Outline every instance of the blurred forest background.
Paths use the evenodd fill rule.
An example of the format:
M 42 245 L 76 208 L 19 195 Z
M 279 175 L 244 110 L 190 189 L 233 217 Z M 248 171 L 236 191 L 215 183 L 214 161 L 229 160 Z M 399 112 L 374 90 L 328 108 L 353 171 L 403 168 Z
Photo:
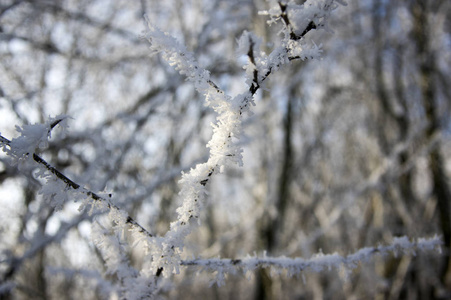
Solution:
M 229 276 L 224 287 L 209 286 L 212 275 L 189 266 L 171 280 L 160 296 L 173 299 L 434 299 L 451 298 L 450 223 L 451 121 L 451 2 L 447 0 L 347 0 L 348 5 L 333 12 L 331 23 L 334 33 L 318 30 L 307 33 L 306 43 L 323 44 L 323 60 L 292 62 L 266 81 L 266 90 L 257 94 L 254 115 L 245 118 L 244 166 L 214 177 L 209 185 L 208 207 L 200 228 L 189 237 L 186 256 L 240 258 L 252 253 L 307 258 L 318 252 L 348 254 L 362 247 L 388 243 L 395 237 L 404 235 L 413 238 L 441 235 L 445 245 L 442 255 L 424 254 L 378 258 L 357 268 L 346 281 L 341 273 L 334 270 L 291 278 L 261 270 L 250 276 L 239 274 Z M 212 134 L 211 123 L 215 118 L 193 86 L 157 55 L 150 55 L 148 42 L 138 37 L 144 29 L 143 13 L 161 29 L 174 35 L 193 52 L 202 66 L 211 71 L 214 81 L 230 95 L 246 91 L 242 66 L 247 59 L 236 55 L 237 40 L 245 29 L 265 39 L 265 52 L 277 43 L 279 27 L 266 25 L 267 17 L 257 13 L 278 3 L 264 0 L 174 0 L 160 1 L 58 0 L 52 1 L 0 0 L 0 132 L 9 139 L 18 136 L 14 126 L 44 122 L 49 115 L 66 114 L 71 115 L 69 133 L 63 136 L 56 128 L 49 146 L 41 155 L 74 181 L 94 190 L 104 190 L 112 195 L 112 200 L 153 233 L 163 235 L 176 214 L 179 174 L 209 157 L 206 145 Z M 70 202 L 57 213 L 38 194 L 42 182 L 33 178 L 33 169 L 20 171 L 0 153 L 0 299 L 103 299 L 94 275 L 103 270 L 103 259 L 90 240 L 90 217 L 77 211 L 78 205 Z M 130 259 L 139 270 L 141 253 L 139 247 L 130 250 Z M 17 286 L 10 291 L 6 283 L 13 280 Z

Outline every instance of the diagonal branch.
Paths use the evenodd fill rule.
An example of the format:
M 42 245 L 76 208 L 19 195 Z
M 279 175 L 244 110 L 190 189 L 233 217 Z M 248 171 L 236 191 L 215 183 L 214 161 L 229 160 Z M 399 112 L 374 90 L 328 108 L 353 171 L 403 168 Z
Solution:
M 32 156 L 34 161 L 39 164 L 43 166 L 51 173 L 57 178 L 65 183 L 66 185 L 74 190 L 78 190 L 82 193 L 86 195 L 95 201 L 102 202 L 106 205 L 109 210 L 122 211 L 119 207 L 115 205 L 105 198 L 100 196 L 94 192 L 82 187 L 78 184 L 69 178 L 50 164 L 40 156 L 33 152 Z M 127 214 L 125 223 L 136 229 L 140 232 L 149 237 L 153 237 L 153 235 L 142 226 L 129 215 Z M 11 141 L 4 137 L 0 135 L 0 143 L 10 147 Z M 52 123 L 49 131 L 62 121 L 62 118 Z

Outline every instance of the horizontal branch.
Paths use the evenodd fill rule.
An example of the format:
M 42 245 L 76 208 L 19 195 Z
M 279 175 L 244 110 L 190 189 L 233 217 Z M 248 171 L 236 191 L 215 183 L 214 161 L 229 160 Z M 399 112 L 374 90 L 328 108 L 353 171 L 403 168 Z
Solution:
M 425 252 L 434 251 L 441 253 L 441 246 L 443 242 L 441 238 L 437 236 L 428 239 L 424 238 L 420 238 L 415 241 L 410 241 L 406 236 L 395 238 L 392 243 L 386 246 L 368 247 L 362 248 L 351 254 L 343 256 L 336 253 L 332 254 L 324 254 L 320 253 L 315 255 L 310 259 L 281 257 L 249 257 L 241 259 L 221 259 L 217 258 L 209 259 L 182 260 L 181 265 L 186 266 L 195 266 L 213 271 L 217 271 L 229 273 L 234 273 L 237 269 L 241 269 L 245 272 L 254 270 L 257 268 L 266 268 L 270 267 L 278 271 L 287 270 L 289 276 L 296 275 L 304 271 L 320 272 L 334 268 L 338 269 L 344 267 L 349 270 L 355 269 L 360 262 L 366 262 L 377 255 L 384 256 L 389 254 L 400 255 L 408 254 L 416 256 L 416 250 Z

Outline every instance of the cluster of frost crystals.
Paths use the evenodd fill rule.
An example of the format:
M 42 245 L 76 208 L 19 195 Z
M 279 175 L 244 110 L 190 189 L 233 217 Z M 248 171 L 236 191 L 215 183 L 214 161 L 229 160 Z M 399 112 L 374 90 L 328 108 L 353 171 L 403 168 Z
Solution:
M 286 6 L 286 11 L 285 11 L 290 22 L 289 27 L 285 30 L 293 30 L 294 33 L 299 36 L 304 32 L 311 22 L 315 23 L 316 28 L 322 28 L 328 31 L 332 32 L 332 29 L 329 27 L 328 20 L 332 11 L 336 9 L 340 5 L 346 6 L 346 2 L 342 0 L 307 0 L 302 4 L 297 4 L 292 0 L 287 3 L 282 5 Z M 269 25 L 280 22 L 282 18 L 282 12 L 281 5 L 279 4 L 267 10 L 261 11 L 258 14 L 267 15 L 271 18 L 268 22 Z
M 47 148 L 52 129 L 58 124 L 63 130 L 67 130 L 67 119 L 69 118 L 65 115 L 60 115 L 53 118 L 49 118 L 44 124 L 37 124 L 20 126 L 16 126 L 16 131 L 21 135 L 9 141 L 2 137 L 3 151 L 12 159 L 11 164 L 18 164 L 20 168 L 24 167 L 28 162 L 33 160 L 33 156 L 37 150 Z M 43 165 L 39 165 L 35 177 L 44 179 L 45 183 L 39 192 L 47 202 L 57 210 L 61 209 L 68 198 L 68 186 L 64 182 L 60 180 Z
M 65 183 L 59 180 L 55 177 L 51 175 L 48 175 L 47 181 L 42 187 L 39 192 L 43 197 L 43 199 L 47 202 L 53 207 L 55 208 L 55 211 L 61 210 L 66 202 L 67 202 L 69 198 L 68 193 L 69 188 Z
M 216 121 L 213 125 L 213 135 L 207 146 L 210 150 L 210 157 L 206 163 L 198 165 L 187 173 L 183 173 L 180 182 L 181 189 L 179 195 L 183 202 L 177 210 L 177 220 L 171 223 L 170 229 L 163 238 L 155 238 L 148 242 L 153 270 L 163 269 L 163 275 L 168 275 L 179 272 L 180 254 L 184 246 L 184 239 L 192 230 L 192 220 L 198 221 L 206 191 L 205 186 L 212 174 L 223 171 L 226 166 L 233 164 L 242 165 L 242 149 L 235 144 L 232 139 L 239 139 L 241 134 L 241 108 L 237 99 L 233 99 L 222 91 L 211 81 L 209 72 L 199 66 L 192 53 L 190 52 L 173 37 L 161 31 L 147 19 L 148 30 L 145 34 L 145 38 L 150 42 L 152 51 L 161 52 L 164 59 L 177 70 L 193 83 L 198 92 L 205 97 L 206 105 L 212 108 L 217 114 Z
M 198 165 L 188 173 L 183 173 L 180 182 L 181 189 L 179 195 L 183 201 L 181 205 L 176 211 L 178 216 L 176 220 L 170 224 L 170 230 L 166 233 L 164 237 L 160 237 L 152 238 L 149 242 L 148 248 L 151 264 L 151 268 L 156 271 L 161 268 L 163 269 L 163 275 L 167 277 L 174 273 L 178 275 L 181 260 L 180 255 L 184 246 L 184 241 L 186 237 L 193 229 L 191 220 L 198 220 L 195 223 L 199 224 L 199 217 L 206 192 L 205 188 L 200 182 L 209 176 L 208 174 L 213 171 L 208 167 L 208 163 Z
M 56 122 L 65 130 L 67 127 L 67 116 L 63 115 L 59 115 L 54 118 L 49 118 L 45 124 L 37 124 L 20 126 L 16 126 L 16 131 L 20 133 L 20 136 L 11 140 L 9 148 L 5 147 L 3 149 L 9 156 L 13 158 L 16 162 L 24 160 L 27 158 L 31 158 L 33 153 L 38 149 L 44 149 L 48 147 L 48 140 L 51 136 L 51 132 L 52 128 Z
M 331 0 L 307 0 L 304 4 L 300 5 L 295 4 L 291 2 L 288 5 L 288 15 L 293 29 L 296 34 L 301 34 L 308 26 L 310 22 L 313 22 L 317 28 L 322 28 L 328 31 L 332 31 L 328 23 L 328 19 L 332 11 L 338 7 L 338 4 L 345 5 L 347 4 L 343 1 Z
M 86 195 L 86 194 L 82 188 L 74 189 L 69 186 L 63 181 L 57 177 L 48 170 L 40 164 L 38 170 L 35 174 L 36 177 L 46 180 L 39 191 L 45 201 L 57 211 L 62 209 L 65 203 L 69 201 L 77 202 L 80 201 L 85 202 L 89 202 L 89 200 Z
M 33 125 L 25 125 L 22 127 L 16 126 L 16 131 L 20 133 L 19 137 L 12 139 L 11 144 L 11 151 L 13 155 L 20 159 L 30 154 L 34 153 L 36 149 L 43 149 L 48 147 L 48 139 L 50 135 L 50 127 L 46 124 L 35 124 Z
M 150 43 L 151 45 L 150 49 L 155 53 L 161 52 L 164 59 L 181 74 L 186 76 L 189 80 L 193 82 L 197 90 L 203 93 L 209 88 L 208 81 L 211 74 L 206 70 L 199 67 L 192 53 L 186 49 L 186 47 L 180 43 L 173 37 L 167 33 L 164 32 L 154 25 L 151 22 L 147 17 L 145 17 L 148 29 L 144 36 Z
M 337 0 L 308 0 L 302 5 L 296 4 L 292 1 L 284 5 L 285 9 L 284 13 L 289 21 L 288 26 L 284 26 L 281 32 L 284 36 L 282 47 L 276 48 L 269 56 L 269 66 L 277 68 L 288 62 L 288 58 L 308 59 L 315 59 L 320 58 L 321 52 L 321 45 L 317 46 L 314 42 L 312 46 L 307 46 L 304 37 L 305 32 L 309 27 L 313 25 L 315 29 L 325 29 L 326 31 L 333 32 L 327 23 L 331 12 L 337 8 L 339 4 L 346 5 L 345 1 Z M 280 4 L 268 10 L 258 12 L 262 15 L 267 15 L 271 18 L 268 22 L 269 25 L 280 22 L 286 22 L 282 17 L 283 12 Z M 297 39 L 293 39 L 293 33 Z
M 116 283 L 110 291 L 110 295 L 118 294 L 121 295 L 121 299 L 139 299 L 150 298 L 155 289 L 151 274 L 144 272 L 139 272 L 132 267 L 126 253 L 127 253 L 126 245 L 123 242 L 124 238 L 121 226 L 115 226 L 112 228 L 108 229 L 98 223 L 93 223 L 92 230 L 92 238 L 93 242 L 100 251 L 105 262 L 105 275 L 112 276 Z M 113 219 L 121 218 L 121 216 L 114 216 Z
M 126 251 L 125 247 L 122 243 L 120 237 L 116 236 L 117 232 L 106 228 L 96 221 L 92 226 L 92 240 L 101 253 L 104 260 L 105 260 L 106 274 L 109 275 L 114 275 L 121 280 L 125 278 L 136 276 L 136 271 L 130 267 L 128 259 L 126 256 Z
M 180 43 L 173 37 L 151 24 L 150 20 L 146 18 L 148 29 L 144 36 L 151 44 L 150 49 L 155 52 L 161 52 L 164 59 L 181 74 L 186 76 L 189 81 L 193 82 L 195 87 L 199 93 L 205 97 L 206 105 L 212 108 L 218 114 L 216 124 L 213 124 L 213 138 L 207 146 L 210 148 L 212 159 L 209 163 L 215 170 L 216 164 L 221 165 L 228 160 L 241 164 L 241 152 L 230 140 L 231 137 L 239 138 L 241 131 L 240 113 L 238 108 L 233 106 L 231 97 L 227 95 L 214 84 L 210 78 L 210 72 L 200 67 L 194 57 L 193 53 L 187 50 L 185 46 Z
M 300 59 L 304 61 L 304 60 L 309 59 L 320 59 L 321 57 L 322 49 L 322 44 L 318 45 L 316 45 L 313 41 L 313 45 L 311 47 L 307 47 L 304 43 L 297 41 L 290 40 L 287 42 L 287 46 L 288 52 L 290 57 L 295 57 Z

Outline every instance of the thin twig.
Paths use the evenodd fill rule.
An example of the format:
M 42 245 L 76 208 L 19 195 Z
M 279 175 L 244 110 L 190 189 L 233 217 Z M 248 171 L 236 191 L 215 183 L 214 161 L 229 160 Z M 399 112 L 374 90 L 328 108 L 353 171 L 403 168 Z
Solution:
M 74 190 L 77 190 L 81 188 L 81 186 L 69 178 L 50 164 L 45 160 L 34 152 L 32 155 L 34 161 L 43 166 L 51 173 L 56 176 L 59 180 L 63 181 L 66 185 Z M 112 210 L 113 209 L 117 211 L 122 211 L 119 207 L 113 204 L 107 199 L 87 189 L 82 188 L 81 192 L 85 194 L 89 197 L 95 201 L 100 201 L 106 203 L 108 209 Z M 137 228 L 139 232 L 143 233 L 149 237 L 153 237 L 154 236 L 141 225 L 136 221 L 127 213 L 127 217 L 125 222 L 131 226 Z M 0 135 L 0 139 L 1 143 L 7 146 L 11 147 L 11 141 L 8 139 Z M 62 118 L 52 123 L 49 131 L 62 121 Z

